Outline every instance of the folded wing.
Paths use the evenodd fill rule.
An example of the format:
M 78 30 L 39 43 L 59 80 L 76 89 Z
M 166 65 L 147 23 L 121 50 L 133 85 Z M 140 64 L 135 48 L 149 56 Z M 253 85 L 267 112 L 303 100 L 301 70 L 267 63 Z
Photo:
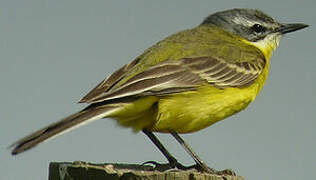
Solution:
M 95 103 L 115 99 L 129 97 L 136 97 L 152 95 L 158 96 L 180 92 L 194 90 L 200 85 L 204 83 L 207 83 L 217 88 L 236 87 L 245 87 L 251 84 L 263 70 L 265 63 L 264 58 L 249 61 L 232 63 L 218 58 L 206 57 L 201 57 L 197 58 L 185 58 L 175 61 L 168 60 L 157 64 L 146 70 L 126 80 L 118 86 L 114 86 L 124 78 L 128 70 L 132 68 L 138 63 L 137 59 L 131 63 L 122 67 L 102 82 L 84 97 L 80 102 Z

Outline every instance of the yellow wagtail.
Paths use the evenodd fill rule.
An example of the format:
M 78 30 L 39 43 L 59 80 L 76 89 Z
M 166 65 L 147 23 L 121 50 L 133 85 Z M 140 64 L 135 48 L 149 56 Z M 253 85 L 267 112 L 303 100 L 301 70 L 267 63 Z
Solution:
M 182 31 L 168 37 L 149 48 L 130 63 L 117 70 L 98 85 L 84 97 L 79 102 L 91 104 L 84 109 L 25 137 L 13 144 L 13 155 L 18 154 L 33 147 L 42 142 L 57 135 L 94 120 L 109 117 L 117 120 L 118 124 L 124 127 L 130 127 L 136 132 L 141 131 L 145 133 L 159 149 L 169 161 L 170 167 L 184 168 L 164 147 L 152 132 L 171 133 L 192 157 L 196 163 L 195 167 L 202 171 L 214 173 L 212 169 L 206 166 L 192 150 L 180 137 L 177 133 L 191 133 L 207 127 L 246 108 L 249 103 L 253 101 L 265 82 L 268 72 L 270 55 L 277 46 L 282 35 L 291 32 L 308 27 L 304 24 L 281 24 L 259 10 L 247 9 L 231 9 L 210 15 L 198 26 L 192 29 Z

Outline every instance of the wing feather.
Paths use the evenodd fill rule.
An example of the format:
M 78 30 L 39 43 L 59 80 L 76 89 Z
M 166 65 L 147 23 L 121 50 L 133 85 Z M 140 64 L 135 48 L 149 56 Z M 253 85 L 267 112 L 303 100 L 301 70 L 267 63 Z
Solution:
M 84 101 L 90 103 L 95 103 L 120 98 L 135 96 L 135 97 L 151 95 L 156 95 L 158 96 L 186 91 L 194 90 L 203 83 L 208 83 L 216 88 L 237 87 L 241 88 L 250 85 L 258 76 L 263 70 L 265 62 L 264 58 L 260 58 L 256 60 L 244 62 L 232 63 L 217 58 L 207 57 L 201 57 L 199 58 L 186 58 L 176 61 L 164 61 L 132 77 L 119 85 L 114 87 L 114 85 L 122 79 L 129 68 L 128 65 L 123 67 L 123 70 L 118 70 L 115 74 L 110 76 L 91 92 L 86 96 L 89 98 L 84 98 Z
M 121 80 L 125 77 L 127 72 L 135 66 L 139 62 L 140 58 L 137 58 L 131 62 L 130 63 L 125 65 L 110 75 L 100 83 L 86 95 L 78 102 L 80 103 L 89 102 L 93 99 L 100 94 L 101 94 L 108 91 L 110 89 Z
M 138 74 L 131 78 L 120 86 L 113 90 L 109 92 L 105 92 L 93 98 L 93 103 L 102 101 L 130 96 L 142 96 L 150 94 L 155 94 L 154 91 L 162 95 L 162 91 L 171 93 L 170 91 L 172 88 L 172 93 L 187 91 L 187 89 L 191 89 L 202 83 L 203 79 L 202 79 L 197 75 L 192 73 L 187 69 L 182 67 L 178 64 L 168 63 L 157 65 L 143 72 Z

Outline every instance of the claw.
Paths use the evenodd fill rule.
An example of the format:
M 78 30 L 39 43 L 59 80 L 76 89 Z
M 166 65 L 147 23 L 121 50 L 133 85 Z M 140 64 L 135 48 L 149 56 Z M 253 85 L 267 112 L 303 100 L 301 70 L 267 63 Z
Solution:
M 225 170 L 217 171 L 216 170 L 216 174 L 221 175 L 227 175 L 232 176 L 236 176 L 236 174 L 233 170 L 229 169 L 223 169 Z
M 150 164 L 157 166 L 159 163 L 160 165 L 160 163 L 153 161 L 147 161 L 141 164 L 141 166 L 142 166 Z
M 141 166 L 142 166 L 146 165 L 151 164 L 155 166 L 154 169 L 154 170 L 163 171 L 175 169 L 182 170 L 196 169 L 196 165 L 186 166 L 185 166 L 180 163 L 179 164 L 176 160 L 165 164 L 159 163 L 155 161 L 147 161 L 141 164 Z
M 203 164 L 204 165 L 199 165 L 197 164 L 192 167 L 194 168 L 198 171 L 201 172 L 205 172 L 211 174 L 217 174 L 217 171 L 212 168 L 209 167 Z
M 225 175 L 232 176 L 236 176 L 236 174 L 233 170 L 229 169 L 225 169 L 220 171 L 218 171 L 205 165 L 203 166 L 201 166 L 197 164 L 191 167 L 194 168 L 198 171 L 200 172 L 204 172 L 212 174 L 221 175 L 221 176 Z
M 154 161 L 147 161 L 141 164 L 141 166 L 142 166 L 150 164 L 154 165 L 154 170 L 162 171 L 173 170 L 173 169 L 186 170 L 195 169 L 200 172 L 204 172 L 206 173 L 219 175 L 224 176 L 222 175 L 236 176 L 236 174 L 233 170 L 229 169 L 225 169 L 220 171 L 215 170 L 205 165 L 199 165 L 197 164 L 189 166 L 185 166 L 175 160 L 173 160 L 169 163 L 164 164 Z
M 175 169 L 176 166 L 174 164 L 168 163 L 164 164 L 153 161 L 147 161 L 142 164 L 140 165 L 142 166 L 150 164 L 154 165 L 154 169 L 152 170 L 162 171 L 160 172 L 172 169 Z

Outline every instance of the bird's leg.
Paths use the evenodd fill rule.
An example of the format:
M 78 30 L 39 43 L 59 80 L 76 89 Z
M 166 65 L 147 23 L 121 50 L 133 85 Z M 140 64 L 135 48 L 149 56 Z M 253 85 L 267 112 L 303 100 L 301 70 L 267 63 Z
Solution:
M 189 145 L 185 143 L 183 139 L 175 132 L 174 131 L 170 131 L 171 135 L 178 141 L 185 150 L 194 160 L 196 164 L 196 168 L 199 170 L 206 172 L 212 173 L 214 174 L 215 172 L 216 171 L 211 168 L 210 168 L 205 164 L 204 163 L 192 149 Z
M 152 161 L 145 162 L 144 164 L 148 164 L 149 163 L 154 164 L 154 165 L 159 167 L 166 166 L 168 167 L 168 169 L 177 167 L 176 168 L 184 170 L 189 169 L 192 167 L 188 167 L 181 165 L 183 164 L 178 163 L 177 159 L 170 154 L 168 150 L 167 150 L 153 133 L 149 131 L 144 129 L 145 130 L 142 130 L 144 134 L 146 134 L 149 138 L 156 146 L 162 153 L 167 159 L 169 163 L 167 164 L 160 164 L 156 162 Z M 165 167 L 164 169 L 166 169 Z
M 227 169 L 222 171 L 217 171 L 207 166 L 198 156 L 192 149 L 189 145 L 185 143 L 183 139 L 175 132 L 174 131 L 170 131 L 171 135 L 178 141 L 185 150 L 194 160 L 196 164 L 195 168 L 200 171 L 209 173 L 213 174 L 226 175 L 235 175 L 235 173 L 231 170 Z

